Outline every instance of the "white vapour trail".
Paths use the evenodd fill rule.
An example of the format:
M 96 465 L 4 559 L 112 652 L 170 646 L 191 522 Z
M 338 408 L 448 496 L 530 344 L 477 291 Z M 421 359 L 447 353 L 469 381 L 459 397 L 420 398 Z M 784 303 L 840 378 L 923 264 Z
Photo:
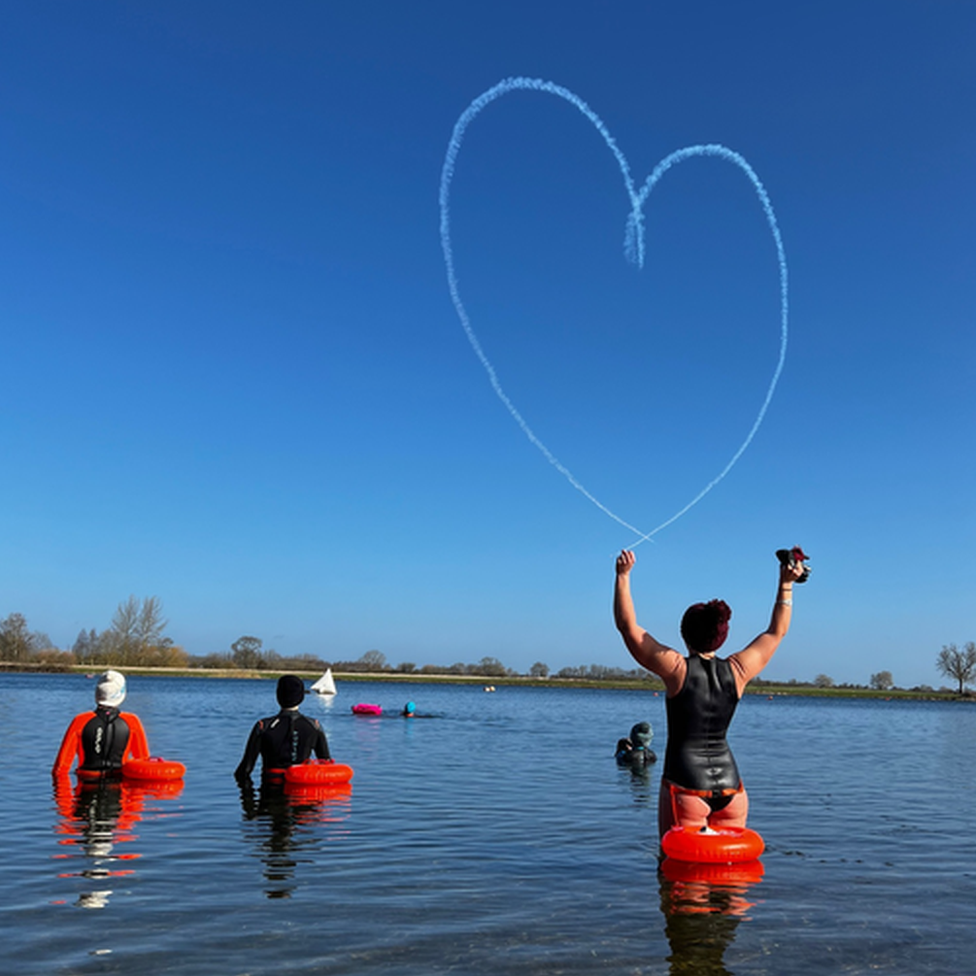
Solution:
M 575 93 L 554 83 L 538 79 L 516 77 L 503 80 L 473 100 L 456 122 L 447 150 L 442 170 L 439 195 L 440 213 L 440 233 L 450 294 L 457 314 L 472 347 L 487 374 L 495 393 L 530 441 L 569 483 L 609 517 L 638 536 L 633 546 L 649 539 L 682 516 L 695 505 L 725 477 L 751 443 L 768 409 L 785 361 L 788 332 L 788 270 L 780 232 L 768 194 L 752 167 L 741 155 L 719 144 L 696 145 L 677 150 L 658 163 L 640 190 L 636 192 L 628 162 L 600 117 Z M 624 240 L 625 256 L 642 268 L 645 255 L 643 208 L 654 186 L 672 166 L 691 157 L 716 156 L 737 165 L 749 178 L 760 200 L 776 246 L 780 276 L 781 312 L 781 333 L 779 358 L 760 410 L 745 439 L 722 470 L 686 505 L 651 531 L 646 533 L 622 519 L 589 492 L 535 434 L 505 392 L 473 328 L 461 297 L 455 271 L 450 232 L 450 188 L 463 139 L 468 126 L 491 102 L 515 90 L 530 90 L 556 95 L 576 107 L 596 128 L 618 163 L 630 205 Z

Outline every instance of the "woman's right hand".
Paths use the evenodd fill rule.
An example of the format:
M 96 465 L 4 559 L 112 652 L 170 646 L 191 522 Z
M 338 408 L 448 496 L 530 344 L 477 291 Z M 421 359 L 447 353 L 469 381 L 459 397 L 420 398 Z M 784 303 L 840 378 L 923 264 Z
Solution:
M 633 551 L 624 549 L 616 559 L 616 572 L 618 576 L 625 576 L 629 574 L 636 562 L 636 556 Z

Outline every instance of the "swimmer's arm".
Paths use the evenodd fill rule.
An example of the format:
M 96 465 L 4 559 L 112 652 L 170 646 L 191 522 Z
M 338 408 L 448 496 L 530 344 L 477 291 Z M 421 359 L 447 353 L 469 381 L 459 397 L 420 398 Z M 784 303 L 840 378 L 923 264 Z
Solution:
M 314 721 L 317 732 L 313 748 L 317 758 L 325 760 L 331 760 L 327 738 L 318 721 Z
M 92 717 L 92 713 L 83 713 L 78 715 L 73 719 L 65 733 L 52 769 L 52 775 L 57 776 L 69 773 L 76 755 L 80 766 L 82 760 L 81 743 L 81 731 L 85 725 Z
M 250 780 L 251 773 L 255 765 L 260 752 L 260 740 L 263 724 L 259 720 L 252 729 L 247 742 L 244 754 L 234 774 L 236 780 L 240 783 L 244 783 Z
M 623 550 L 616 560 L 616 578 L 614 598 L 614 615 L 615 623 L 630 654 L 638 664 L 662 678 L 669 695 L 675 694 L 683 684 L 685 659 L 676 651 L 660 643 L 638 624 L 630 588 L 630 572 L 636 561 L 633 551 Z
M 130 736 L 126 751 L 128 759 L 148 759 L 150 755 L 146 733 L 138 716 L 132 713 L 121 713 L 123 717 L 129 726 L 130 730 Z
M 776 599 L 773 607 L 769 627 L 752 641 L 745 649 L 730 657 L 730 662 L 735 672 L 738 689 L 741 694 L 747 684 L 762 671 L 772 658 L 789 629 L 791 621 L 793 584 L 803 572 L 802 563 L 793 566 L 781 565 Z

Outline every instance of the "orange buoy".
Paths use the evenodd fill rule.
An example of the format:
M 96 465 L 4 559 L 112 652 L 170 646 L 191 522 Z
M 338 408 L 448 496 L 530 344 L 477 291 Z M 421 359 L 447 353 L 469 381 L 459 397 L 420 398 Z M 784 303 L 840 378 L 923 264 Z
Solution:
M 160 781 L 181 779 L 185 774 L 186 768 L 184 764 L 174 761 L 168 761 L 158 757 L 148 758 L 149 759 L 128 760 L 122 764 L 122 774 L 125 779 Z
M 678 861 L 702 863 L 730 863 L 754 861 L 763 853 L 765 845 L 760 835 L 755 831 L 748 828 L 725 827 L 714 830 L 710 828 L 698 828 L 687 826 L 675 826 L 666 832 L 661 841 L 662 849 L 667 856 Z
M 349 783 L 353 776 L 353 769 L 348 765 L 336 763 L 332 761 L 310 760 L 304 763 L 293 765 L 284 770 L 285 783 L 294 784 L 334 785 Z

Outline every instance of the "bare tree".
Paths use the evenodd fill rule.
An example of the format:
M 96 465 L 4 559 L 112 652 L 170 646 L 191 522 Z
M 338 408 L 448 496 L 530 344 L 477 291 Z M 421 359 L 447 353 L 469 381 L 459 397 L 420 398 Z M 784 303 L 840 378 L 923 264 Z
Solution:
M 505 676 L 507 672 L 505 667 L 500 660 L 492 656 L 485 656 L 475 665 L 471 665 L 471 673 L 486 676 Z
M 944 645 L 936 661 L 937 669 L 943 674 L 958 681 L 958 694 L 963 695 L 965 685 L 973 681 L 976 676 L 976 643 L 969 641 L 961 651 L 954 644 Z
M 35 648 L 33 636 L 28 629 L 26 618 L 20 613 L 11 613 L 8 617 L 0 622 L 0 659 L 13 662 L 21 662 L 29 660 Z
M 232 659 L 235 666 L 247 669 L 256 669 L 260 666 L 263 656 L 262 652 L 263 642 L 260 638 L 244 635 L 231 644 Z
M 364 653 L 359 660 L 367 671 L 383 671 L 387 669 L 387 663 L 385 655 L 378 650 L 373 649 Z
M 168 622 L 162 617 L 162 603 L 156 596 L 144 598 L 141 602 L 131 594 L 128 599 L 118 605 L 109 629 L 102 634 L 98 641 L 98 657 L 106 663 L 115 663 L 120 665 L 157 664 L 157 658 L 168 659 L 172 641 L 162 634 Z
M 129 665 L 134 663 L 137 651 L 137 633 L 139 617 L 139 602 L 133 594 L 126 601 L 119 604 L 113 617 L 110 628 L 102 634 L 100 650 L 108 662 L 123 665 Z
M 100 636 L 96 630 L 93 628 L 89 630 L 82 629 L 71 649 L 78 663 L 84 663 L 97 662 Z
M 892 673 L 890 671 L 884 670 L 871 675 L 870 680 L 870 687 L 877 690 L 884 691 L 890 690 L 894 685 Z
M 160 646 L 166 646 L 171 641 L 162 634 L 169 622 L 162 615 L 162 603 L 157 597 L 153 596 L 143 599 L 136 622 L 136 639 L 142 648 Z

